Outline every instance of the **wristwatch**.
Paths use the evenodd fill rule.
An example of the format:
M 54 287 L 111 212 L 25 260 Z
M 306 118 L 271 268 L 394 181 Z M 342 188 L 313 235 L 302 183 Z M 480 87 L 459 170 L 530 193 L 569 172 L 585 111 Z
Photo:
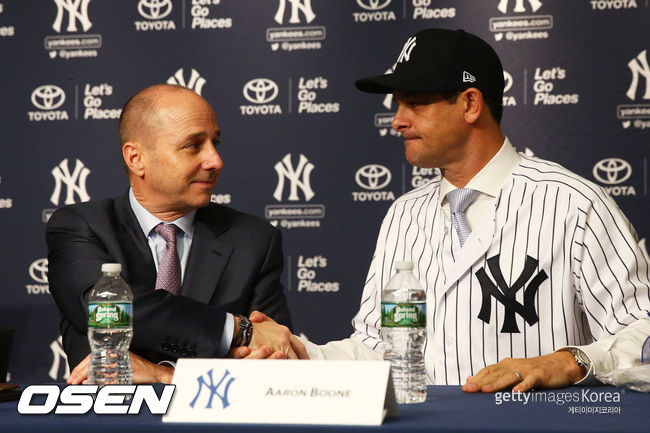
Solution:
M 253 330 L 253 325 L 248 318 L 240 314 L 240 315 L 235 316 L 238 321 L 239 329 L 237 334 L 233 340 L 231 346 L 232 348 L 242 346 L 248 346 L 252 338 Z
M 591 367 L 591 362 L 588 356 L 581 350 L 577 348 L 565 348 L 561 351 L 568 351 L 573 355 L 575 360 L 579 367 L 583 368 L 586 372 L 586 374 L 589 374 Z

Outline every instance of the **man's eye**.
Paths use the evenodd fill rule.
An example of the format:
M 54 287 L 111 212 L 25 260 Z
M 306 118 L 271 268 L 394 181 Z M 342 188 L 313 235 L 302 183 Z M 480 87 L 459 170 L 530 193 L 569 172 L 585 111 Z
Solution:
M 190 143 L 185 146 L 185 147 L 189 149 L 197 149 L 199 147 L 199 143 Z

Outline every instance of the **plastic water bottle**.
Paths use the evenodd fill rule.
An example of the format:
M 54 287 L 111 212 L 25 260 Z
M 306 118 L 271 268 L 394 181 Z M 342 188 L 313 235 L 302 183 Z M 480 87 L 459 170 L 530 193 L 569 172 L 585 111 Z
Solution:
M 88 374 L 88 383 L 101 385 L 112 384 L 132 384 L 132 373 L 129 352 L 129 347 L 132 337 L 132 304 L 133 296 L 129 287 L 120 275 L 121 267 L 120 263 L 104 263 L 101 268 L 103 275 L 91 290 L 88 296 L 88 337 L 91 350 L 91 355 Z
M 417 403 L 424 402 L 426 398 L 426 377 L 423 354 L 423 349 L 426 336 L 426 296 L 425 291 L 412 273 L 413 262 L 395 262 L 396 273 L 389 281 L 382 293 L 382 338 L 385 350 L 384 359 L 391 362 L 391 370 L 397 403 Z

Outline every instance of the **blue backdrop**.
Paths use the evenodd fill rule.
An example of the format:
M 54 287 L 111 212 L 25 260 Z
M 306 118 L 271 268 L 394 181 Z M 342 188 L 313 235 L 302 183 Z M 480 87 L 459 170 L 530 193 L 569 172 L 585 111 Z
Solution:
M 12 382 L 61 382 L 66 376 L 66 362 L 58 340 L 58 314 L 48 290 L 44 225 L 53 210 L 65 204 L 118 195 L 128 188 L 117 143 L 117 118 L 127 97 L 152 83 L 167 82 L 189 86 L 213 104 L 223 135 L 220 151 L 226 164 L 212 200 L 261 216 L 283 229 L 286 263 L 283 277 L 296 331 L 319 343 L 351 334 L 350 320 L 356 311 L 381 219 L 394 198 L 431 178 L 431 170 L 415 168 L 405 163 L 401 141 L 389 127 L 395 107 L 390 97 L 359 93 L 353 86 L 354 79 L 390 70 L 408 36 L 427 27 L 462 28 L 489 40 L 503 60 L 506 80 L 503 129 L 518 150 L 556 161 L 608 189 L 644 239 L 650 233 L 648 179 L 650 112 L 650 69 L 648 62 L 650 9 L 647 0 L 136 0 L 0 0 L 0 146 L 0 270 L 1 282 L 0 325 L 17 327 L 10 373 Z

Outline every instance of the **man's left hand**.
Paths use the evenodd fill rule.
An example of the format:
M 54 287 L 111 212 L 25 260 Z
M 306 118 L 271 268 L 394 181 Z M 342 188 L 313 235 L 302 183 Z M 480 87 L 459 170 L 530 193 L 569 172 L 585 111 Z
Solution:
M 581 380 L 587 374 L 576 362 L 572 354 L 565 351 L 559 351 L 550 354 L 533 358 L 526 358 L 518 359 L 508 358 L 480 370 L 476 375 L 468 377 L 462 388 L 464 392 L 484 392 L 489 393 L 511 388 L 515 392 L 524 392 L 536 388 L 560 388 L 571 385 Z

